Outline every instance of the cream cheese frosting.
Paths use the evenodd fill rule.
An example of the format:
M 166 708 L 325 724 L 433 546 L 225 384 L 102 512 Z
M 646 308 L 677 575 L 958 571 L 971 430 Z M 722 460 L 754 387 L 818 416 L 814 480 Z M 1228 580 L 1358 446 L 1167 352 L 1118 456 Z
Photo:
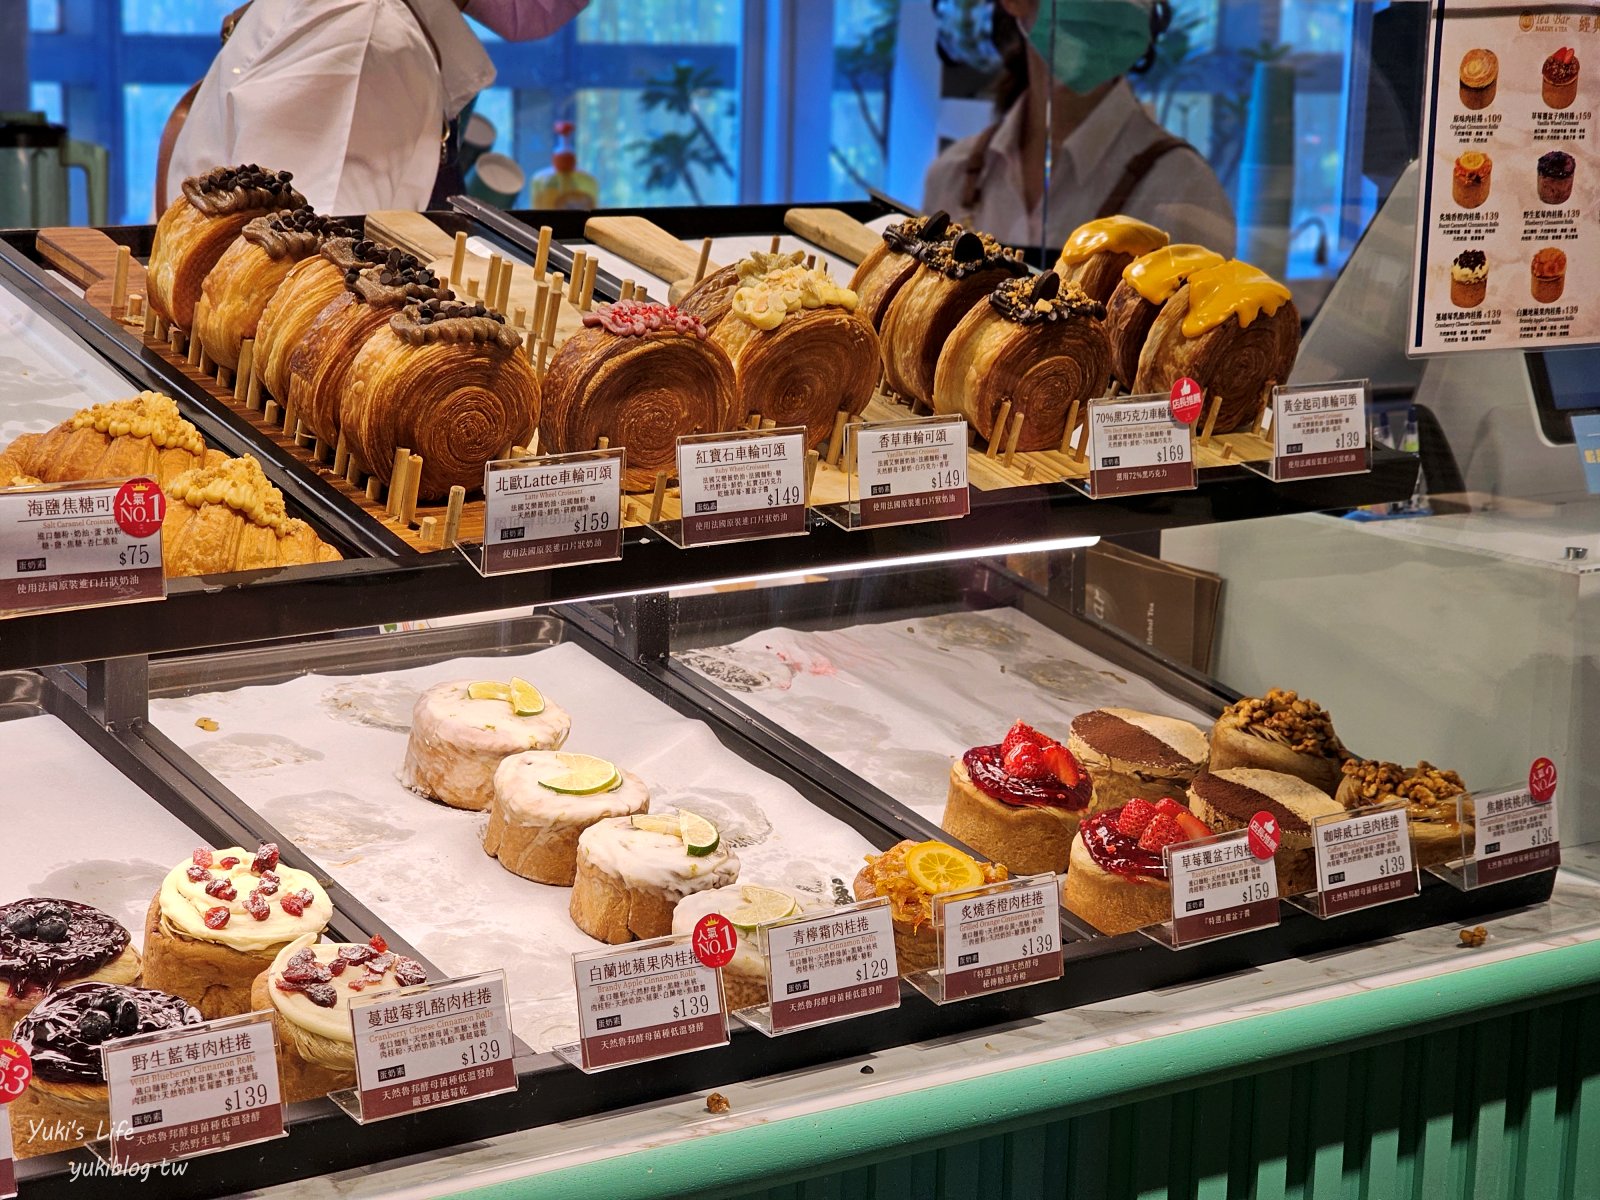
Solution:
M 494 780 L 495 798 L 508 820 L 520 825 L 587 825 L 602 819 L 647 811 L 649 803 L 649 789 L 638 776 L 618 767 L 618 784 L 609 790 L 587 795 L 564 794 L 544 786 L 543 781 L 569 771 L 555 751 L 533 750 L 504 758 L 496 770 Z
M 726 918 L 746 902 L 744 893 L 747 884 L 736 884 L 693 893 L 680 900 L 674 909 L 672 923 L 672 934 L 692 933 L 697 923 L 705 916 L 716 913 Z M 756 931 L 746 931 L 734 925 L 737 941 L 733 958 L 724 969 L 731 972 L 765 979 L 766 968 Z M 762 884 L 764 888 L 790 896 L 796 902 L 796 914 L 821 908 L 816 900 L 784 887 Z
M 546 697 L 542 713 L 519 717 L 506 699 L 472 699 L 467 692 L 474 680 L 454 680 L 435 685 L 420 696 L 413 710 L 411 733 L 399 778 L 407 788 L 462 805 L 462 797 L 476 797 L 470 807 L 486 808 L 492 796 L 494 772 L 503 758 L 529 750 L 553 750 L 562 747 L 570 729 L 570 716 Z
M 364 991 L 380 991 L 404 986 L 396 974 L 398 966 L 415 961 L 363 944 L 318 942 L 316 934 L 303 935 L 281 949 L 268 969 L 268 994 L 273 1008 L 285 1020 L 307 1032 L 338 1044 L 342 1052 L 331 1061 L 319 1061 L 319 1065 L 346 1070 L 354 1066 L 353 1038 L 349 1012 L 352 997 Z M 302 990 L 288 990 L 277 986 L 295 955 L 308 948 L 318 964 L 326 968 L 350 952 L 363 952 L 366 960 L 350 962 L 325 982 L 335 995 L 333 1005 L 318 1005 Z M 383 966 L 381 971 L 370 970 L 369 962 Z M 300 1045 L 302 1054 L 316 1047 Z
M 634 828 L 631 816 L 603 819 L 585 830 L 578 840 L 578 860 L 623 880 L 628 886 L 680 898 L 691 893 L 732 884 L 737 879 L 740 863 L 735 853 L 720 846 L 705 856 L 691 856 L 678 835 Z M 672 812 L 651 815 L 674 816 Z
M 334 907 L 326 892 L 309 873 L 279 864 L 259 875 L 251 870 L 256 854 L 238 846 L 212 851 L 212 864 L 205 867 L 191 860 L 177 865 L 164 877 L 159 894 L 160 917 L 169 931 L 194 940 L 220 944 L 244 953 L 260 953 L 310 933 L 319 933 L 330 921 Z M 218 908 L 228 911 L 227 922 L 219 927 L 208 926 L 206 916 Z M 290 909 L 300 906 L 293 899 L 286 908 L 284 900 L 309 891 L 311 898 L 297 914 Z M 265 916 L 259 919 L 250 911 L 252 895 L 257 896 L 254 906 L 265 905 Z

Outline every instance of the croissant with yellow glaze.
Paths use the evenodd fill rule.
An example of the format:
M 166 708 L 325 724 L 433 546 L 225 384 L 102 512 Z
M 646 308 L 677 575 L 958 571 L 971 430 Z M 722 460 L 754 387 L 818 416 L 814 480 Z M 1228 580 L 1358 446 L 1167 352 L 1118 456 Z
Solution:
M 39 482 L 50 483 L 149 477 L 163 484 L 187 470 L 225 459 L 226 455 L 208 449 L 198 430 L 180 415 L 176 402 L 171 397 L 146 391 L 137 396 L 84 409 L 48 432 L 20 436 L 0 456 L 0 480 L 27 476 Z
M 268 212 L 299 208 L 307 202 L 291 185 L 291 173 L 271 171 L 252 166 L 219 167 L 201 176 L 184 180 L 182 194 L 164 212 L 158 222 L 147 266 L 147 300 L 153 311 L 182 329 L 191 329 L 195 306 L 201 295 L 203 281 L 241 231 L 254 218 Z
M 288 516 L 281 492 L 267 480 L 257 460 L 247 455 L 184 472 L 165 485 L 167 509 L 162 528 L 163 565 L 168 576 L 205 575 L 337 560 L 343 555 L 322 540 L 306 522 Z
M 1170 239 L 1167 233 L 1144 222 L 1125 216 L 1113 216 L 1094 220 L 1081 225 L 1068 236 L 1054 268 L 1064 281 L 1076 283 L 1093 299 L 1103 304 L 1109 301 L 1126 267 L 1135 259 L 1167 245 Z

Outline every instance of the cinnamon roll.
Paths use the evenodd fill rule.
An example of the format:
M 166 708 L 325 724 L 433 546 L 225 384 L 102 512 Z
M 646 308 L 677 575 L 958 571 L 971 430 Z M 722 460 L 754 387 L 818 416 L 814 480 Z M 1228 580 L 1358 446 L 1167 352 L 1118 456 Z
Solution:
M 129 931 L 112 917 L 90 906 L 73 901 L 44 898 L 26 898 L 0 906 L 0 1038 L 10 1038 L 17 1024 L 51 991 L 79 982 L 103 982 L 126 985 L 138 983 L 142 959 L 131 944 Z

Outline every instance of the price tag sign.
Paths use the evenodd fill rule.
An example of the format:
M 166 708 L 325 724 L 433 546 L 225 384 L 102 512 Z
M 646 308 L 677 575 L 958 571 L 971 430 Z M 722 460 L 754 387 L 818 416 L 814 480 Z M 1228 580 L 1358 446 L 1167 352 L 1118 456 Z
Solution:
M 1166 932 L 1170 946 L 1189 945 L 1276 925 L 1279 919 L 1277 876 L 1273 858 L 1258 858 L 1251 848 L 1249 832 L 1243 829 L 1163 849 L 1172 895 L 1172 923 Z
M 42 609 L 88 606 L 165 598 L 165 579 L 162 565 L 161 526 L 167 500 L 158 485 L 148 478 L 122 482 L 88 483 L 0 490 L 0 615 Z
M 432 1108 L 439 1108 L 517 1089 L 517 1081 L 504 973 L 497 971 L 352 997 L 350 1015 L 356 1056 L 359 1120 L 365 1123 Z
M 1561 861 L 1556 805 L 1553 789 L 1542 802 L 1529 786 L 1474 797 L 1476 820 L 1476 851 L 1473 863 L 1473 887 L 1495 883 L 1558 867 Z
M 859 423 L 848 426 L 854 471 L 855 528 L 867 528 L 967 516 L 970 506 L 967 472 L 968 427 L 965 418 L 941 415 L 905 420 Z
M 1275 387 L 1272 396 L 1273 457 L 1271 461 L 1271 479 L 1281 481 L 1352 474 L 1369 471 L 1368 414 L 1369 380 Z
M 1088 448 L 1090 472 L 1086 493 L 1095 498 L 1193 489 L 1196 485 L 1193 451 L 1193 426 L 1174 417 L 1172 398 L 1167 393 L 1114 398 L 1106 397 L 1091 401 L 1088 411 Z
M 3 1106 L 0 1106 L 0 1200 L 9 1200 L 18 1194 L 14 1162 L 14 1152 L 9 1115 Z
M 111 1163 L 115 1169 L 154 1165 L 281 1137 L 285 1134 L 271 1014 L 260 1012 L 104 1043 L 101 1053 L 109 1097 Z
M 702 964 L 696 954 L 692 933 L 668 936 L 572 956 L 580 1023 L 580 1043 L 554 1048 L 557 1055 L 588 1073 L 727 1044 L 727 1024 L 719 970 Z
M 1317 882 L 1316 913 L 1327 918 L 1418 895 L 1420 884 L 1413 854 L 1407 810 L 1404 802 L 1365 807 L 1347 814 L 1313 819 L 1312 828 Z
M 0 1104 L 8 1103 L 19 1098 L 26 1089 L 32 1077 L 32 1064 L 28 1053 L 16 1041 L 0 1038 Z
M 761 927 L 767 960 L 769 1008 L 765 1023 L 742 1012 L 740 1017 L 765 1032 L 779 1034 L 899 1006 L 900 978 L 894 946 L 892 915 L 887 898 L 876 899 L 778 921 Z
M 621 488 L 625 470 L 625 450 L 606 450 L 493 461 L 484 468 L 485 522 L 479 570 L 484 576 L 617 559 L 622 553 Z
M 682 514 L 677 540 L 682 547 L 801 534 L 806 531 L 806 434 L 801 427 L 679 437 L 677 445 L 677 460 Z
M 942 1003 L 1057 979 L 1062 973 L 1059 877 L 1051 874 L 1024 877 L 934 898 L 935 928 L 938 933 L 942 980 Z

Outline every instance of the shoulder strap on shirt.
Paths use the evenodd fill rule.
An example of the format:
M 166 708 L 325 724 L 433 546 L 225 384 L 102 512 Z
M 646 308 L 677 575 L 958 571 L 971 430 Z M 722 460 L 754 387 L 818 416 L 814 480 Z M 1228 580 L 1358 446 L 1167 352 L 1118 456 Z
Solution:
M 1120 214 L 1136 189 L 1143 181 L 1157 162 L 1171 152 L 1181 149 L 1194 149 L 1186 140 L 1170 134 L 1158 139 L 1128 161 L 1122 174 L 1098 210 L 1096 217 L 1103 218 Z
M 998 121 L 984 129 L 977 137 L 965 165 L 962 210 L 968 220 L 977 209 L 982 199 L 982 176 L 988 150 L 999 127 Z

